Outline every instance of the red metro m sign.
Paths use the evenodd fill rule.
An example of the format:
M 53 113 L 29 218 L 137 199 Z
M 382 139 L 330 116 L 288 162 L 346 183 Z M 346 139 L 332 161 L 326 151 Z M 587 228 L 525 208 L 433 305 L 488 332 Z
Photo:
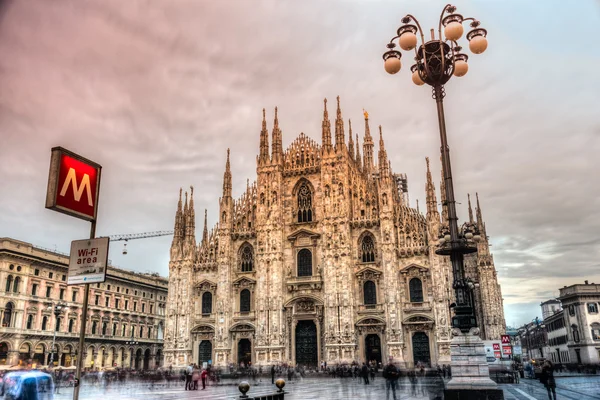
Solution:
M 46 208 L 52 209 L 79 218 L 90 221 L 96 221 L 97 203 L 99 193 L 101 170 L 101 166 L 61 147 L 52 148 L 46 203 Z

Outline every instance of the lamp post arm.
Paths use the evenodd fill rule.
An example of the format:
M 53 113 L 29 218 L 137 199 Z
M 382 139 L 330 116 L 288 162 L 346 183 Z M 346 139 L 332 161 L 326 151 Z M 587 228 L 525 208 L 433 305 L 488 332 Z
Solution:
M 425 43 L 424 34 L 424 33 L 419 22 L 413 15 L 409 14 L 408 14 L 404 17 L 405 19 L 408 18 L 413 20 L 417 26 L 419 33 L 421 37 L 422 43 L 423 44 Z
M 438 31 L 440 42 L 442 38 L 441 33 L 441 31 L 442 21 L 445 13 L 448 9 L 450 7 L 454 7 L 450 4 L 447 4 L 443 9 L 440 16 L 438 26 Z

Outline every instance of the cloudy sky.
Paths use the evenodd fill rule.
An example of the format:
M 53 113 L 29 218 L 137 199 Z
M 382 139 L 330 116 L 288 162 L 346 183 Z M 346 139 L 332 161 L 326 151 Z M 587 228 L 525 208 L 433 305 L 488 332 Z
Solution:
M 319 141 L 323 98 L 341 96 L 344 117 L 353 119 L 362 139 L 362 108 L 368 110 L 373 125 L 382 124 L 388 153 L 395 171 L 408 173 L 411 202 L 424 204 L 425 156 L 431 156 L 434 169 L 439 170 L 439 142 L 435 106 L 428 87 L 415 87 L 410 80 L 408 53 L 401 73 L 391 77 L 384 72 L 381 55 L 406 12 L 416 15 L 426 29 L 436 26 L 443 1 L 308 1 L 60 0 L 0 0 L 0 235 L 67 252 L 71 240 L 87 237 L 89 224 L 43 208 L 51 146 L 62 145 L 103 165 L 98 236 L 172 229 L 179 186 L 195 185 L 199 234 L 202 208 L 209 208 L 209 225 L 214 225 L 227 147 L 231 147 L 234 195 L 243 192 L 247 178 L 254 180 L 262 107 L 272 119 L 274 106 L 278 106 L 285 148 L 301 131 Z M 447 84 L 446 113 L 460 216 L 466 216 L 466 193 L 479 192 L 505 302 L 507 324 L 519 324 L 540 315 L 539 303 L 558 294 L 557 287 L 587 280 L 600 282 L 600 187 L 598 183 L 600 128 L 597 28 L 600 24 L 600 3 L 593 1 L 465 1 L 457 5 L 460 13 L 480 19 L 487 30 L 490 46 L 485 54 L 471 57 L 469 74 Z M 128 256 L 121 255 L 122 242 L 113 245 L 110 256 L 113 264 L 130 269 L 167 274 L 170 237 L 130 241 Z

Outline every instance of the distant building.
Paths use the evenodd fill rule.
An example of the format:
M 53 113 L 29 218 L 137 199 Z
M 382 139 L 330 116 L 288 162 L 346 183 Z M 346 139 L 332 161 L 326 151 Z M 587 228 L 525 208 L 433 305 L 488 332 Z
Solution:
M 550 299 L 540 304 L 542 311 L 542 317 L 544 321 L 549 317 L 562 310 L 561 302 L 557 299 Z
M 555 363 L 570 363 L 570 358 L 569 354 L 567 330 L 565 325 L 564 314 L 563 310 L 561 309 L 543 319 L 546 327 L 548 339 L 547 348 L 545 352 L 548 359 Z
M 10 238 L 0 238 L 0 365 L 34 364 L 45 365 L 49 364 L 54 331 L 56 329 L 56 343 L 53 364 L 63 366 L 76 365 L 84 289 L 83 285 L 67 286 L 68 255 L 44 249 Z M 149 369 L 160 365 L 162 358 L 164 320 L 168 280 L 157 275 L 136 273 L 109 266 L 106 282 L 91 285 L 90 290 L 84 365 L 88 368 L 114 366 L 141 369 Z M 53 309 L 59 302 L 64 303 L 68 309 L 56 318 Z M 126 342 L 137 342 L 133 345 Z
M 599 312 L 600 294 L 600 284 L 589 283 L 586 280 L 584 284 L 577 284 L 561 288 L 559 299 L 562 303 L 565 326 L 568 337 L 569 361 L 580 364 L 595 364 L 600 363 L 600 316 Z

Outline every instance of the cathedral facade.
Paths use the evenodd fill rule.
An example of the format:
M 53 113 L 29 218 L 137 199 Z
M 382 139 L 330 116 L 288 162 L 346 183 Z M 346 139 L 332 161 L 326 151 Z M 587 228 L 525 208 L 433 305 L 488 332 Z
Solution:
M 183 199 L 180 191 L 175 220 L 175 233 L 170 253 L 169 282 L 164 350 L 166 366 L 208 362 L 218 366 L 249 364 L 256 366 L 284 363 L 317 367 L 324 360 L 328 365 L 375 360 L 385 363 L 389 360 L 407 365 L 419 362 L 432 365 L 450 362 L 452 279 L 449 259 L 435 254 L 433 249 L 438 240 L 440 227 L 448 223 L 444 189 L 442 185 L 440 211 L 428 159 L 426 190 L 427 207 L 425 215 L 409 205 L 405 175 L 393 173 L 386 151 L 381 128 L 377 155 L 366 112 L 362 147 L 348 120 L 348 140 L 338 98 L 336 117 L 332 128 L 325 99 L 320 146 L 302 132 L 284 152 L 276 108 L 271 136 L 268 131 L 264 110 L 257 163 L 257 178 L 238 199 L 232 198 L 232 179 L 228 149 L 217 223 L 209 232 L 205 210 L 203 235 L 198 244 L 195 238 L 195 215 L 193 191 Z M 502 298 L 478 200 L 474 219 L 469 197 L 469 219 L 478 225 L 483 237 L 475 254 L 466 256 L 466 274 L 479 284 L 475 291 L 476 316 L 482 339 L 499 339 L 505 328 Z

